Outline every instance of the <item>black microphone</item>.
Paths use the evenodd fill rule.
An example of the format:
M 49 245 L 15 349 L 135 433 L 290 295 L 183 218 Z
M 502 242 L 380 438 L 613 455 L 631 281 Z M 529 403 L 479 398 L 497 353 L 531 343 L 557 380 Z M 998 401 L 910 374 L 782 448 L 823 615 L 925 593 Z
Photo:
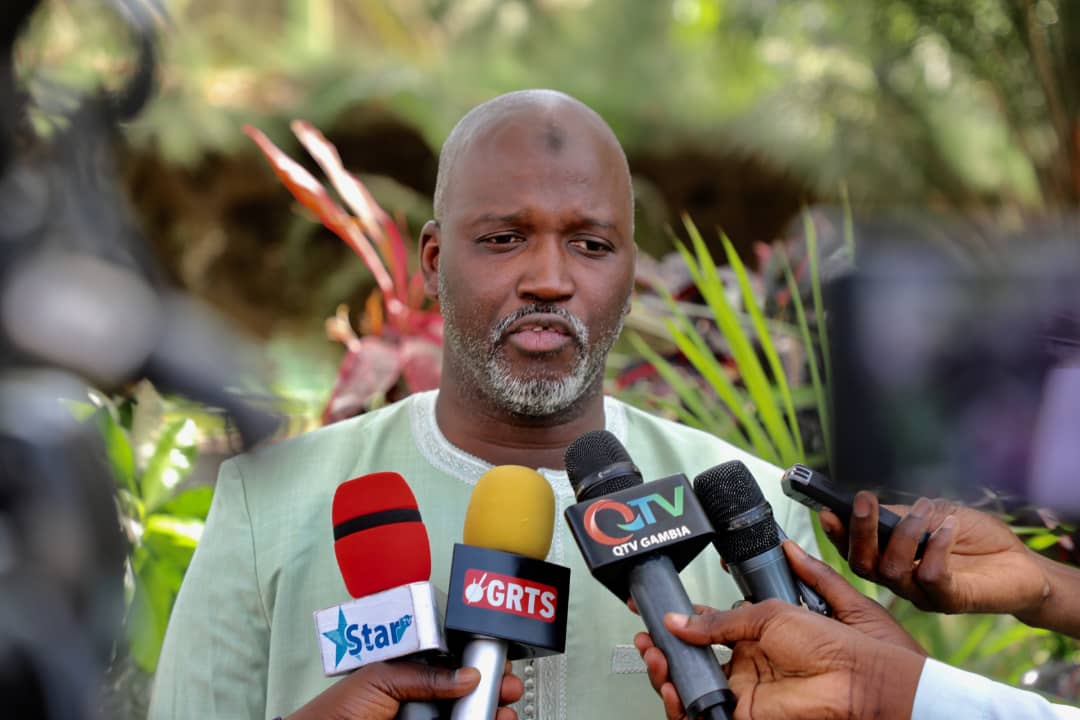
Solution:
M 801 596 L 781 546 L 781 534 L 773 516 L 772 508 L 765 499 L 756 480 L 741 461 L 731 460 L 704 471 L 693 480 L 694 491 L 716 531 L 714 544 L 744 596 L 752 602 L 775 598 L 797 605 L 801 605 Z
M 567 509 L 566 518 L 591 573 L 624 602 L 631 596 L 654 642 L 666 656 L 669 673 L 691 719 L 728 720 L 735 708 L 735 699 L 712 648 L 690 645 L 671 634 L 663 625 L 664 613 L 675 612 L 692 615 L 695 611 L 677 573 L 706 546 L 713 532 L 684 475 L 676 475 L 646 484 L 621 443 L 608 431 L 593 431 L 578 438 L 567 448 L 564 464 L 579 503 Z

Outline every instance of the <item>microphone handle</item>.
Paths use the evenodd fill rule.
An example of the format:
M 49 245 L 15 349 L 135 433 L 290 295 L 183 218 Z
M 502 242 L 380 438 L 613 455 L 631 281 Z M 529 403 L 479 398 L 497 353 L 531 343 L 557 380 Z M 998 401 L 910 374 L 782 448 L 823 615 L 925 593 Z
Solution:
M 437 705 L 433 702 L 412 701 L 401 704 L 398 714 L 395 716 L 395 720 L 439 720 L 443 717 Z
M 461 666 L 477 668 L 481 674 L 480 683 L 471 693 L 459 699 L 454 705 L 450 720 L 493 720 L 497 710 L 502 678 L 504 672 L 508 649 L 506 641 L 484 636 L 476 636 L 466 644 L 463 652 Z
M 744 597 L 752 602 L 759 602 L 767 599 L 776 598 L 797 606 L 801 604 L 795 581 L 781 546 L 776 546 L 758 555 L 741 562 L 729 564 L 729 569 Z
M 672 635 L 663 625 L 663 617 L 668 611 L 692 615 L 695 611 L 670 558 L 659 554 L 647 557 L 630 570 L 630 592 L 655 645 L 661 649 L 667 660 L 670 677 L 684 703 L 688 716 L 693 719 L 704 717 L 710 720 L 730 720 L 735 704 L 735 698 L 729 687 L 718 660 L 711 647 L 690 645 Z

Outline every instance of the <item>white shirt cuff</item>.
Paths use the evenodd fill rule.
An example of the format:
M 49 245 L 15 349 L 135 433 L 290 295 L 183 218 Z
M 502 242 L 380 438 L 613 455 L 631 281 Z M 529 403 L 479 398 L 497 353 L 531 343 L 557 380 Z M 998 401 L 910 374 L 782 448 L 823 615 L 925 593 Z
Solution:
M 911 720 L 955 720 L 962 718 L 973 720 L 1014 720 L 1021 717 L 1027 720 L 1080 720 L 1080 709 L 1051 703 L 1038 694 L 1009 686 L 928 658 L 921 673 L 912 710 Z

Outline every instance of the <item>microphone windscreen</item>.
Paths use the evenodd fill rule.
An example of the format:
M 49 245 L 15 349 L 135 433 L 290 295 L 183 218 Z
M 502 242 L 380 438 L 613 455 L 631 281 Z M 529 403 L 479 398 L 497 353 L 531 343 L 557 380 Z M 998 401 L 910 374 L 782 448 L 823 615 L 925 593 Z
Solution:
M 616 474 L 609 478 L 597 480 L 597 474 L 615 464 L 620 463 L 632 466 L 630 455 L 620 441 L 608 430 L 598 430 L 584 433 L 568 446 L 564 458 L 569 481 L 580 501 L 582 490 L 587 491 L 589 497 L 596 497 L 609 494 L 635 486 L 644 482 L 639 474 L 622 472 Z M 583 488 L 585 481 L 589 481 L 589 487 Z
M 693 489 L 716 532 L 715 544 L 721 556 L 727 563 L 737 563 L 756 556 L 780 544 L 777 526 L 772 516 L 771 509 L 764 497 L 758 484 L 749 470 L 741 461 L 732 460 L 713 467 L 699 474 L 693 481 Z M 762 510 L 759 514 L 746 516 L 747 524 L 737 523 L 735 527 L 730 527 L 731 521 L 755 509 Z
M 410 583 L 427 581 L 432 573 L 429 541 L 425 527 L 422 522 L 415 497 L 402 476 L 395 472 L 377 472 L 349 480 L 338 487 L 333 498 L 332 515 L 335 541 L 334 549 L 346 587 L 352 597 L 358 598 Z
M 463 536 L 463 544 L 518 554 L 543 561 L 549 551 L 553 532 L 555 507 L 554 495 L 548 482 L 537 472 L 527 467 L 512 465 L 504 465 L 493 468 L 480 477 L 472 494 L 466 513 Z

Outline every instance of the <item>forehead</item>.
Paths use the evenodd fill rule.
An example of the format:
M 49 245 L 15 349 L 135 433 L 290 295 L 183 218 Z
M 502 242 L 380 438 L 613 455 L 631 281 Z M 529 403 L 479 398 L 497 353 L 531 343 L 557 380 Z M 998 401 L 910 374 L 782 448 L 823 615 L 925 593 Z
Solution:
M 463 145 L 448 178 L 446 221 L 467 221 L 478 215 L 530 212 L 548 212 L 560 215 L 586 214 L 616 224 L 629 224 L 632 214 L 628 173 L 621 152 L 613 139 L 591 123 L 579 120 L 537 115 L 519 115 L 477 128 Z

